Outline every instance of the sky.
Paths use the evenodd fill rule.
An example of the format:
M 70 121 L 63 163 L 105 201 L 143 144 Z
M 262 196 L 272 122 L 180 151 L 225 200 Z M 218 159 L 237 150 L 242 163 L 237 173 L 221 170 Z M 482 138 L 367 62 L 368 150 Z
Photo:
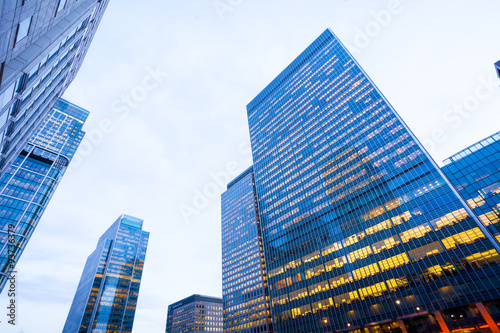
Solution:
M 6 327 L 6 310 L 0 310 L 1 332 L 61 333 L 87 257 L 94 250 L 101 234 L 123 213 L 144 219 L 144 229 L 151 233 L 135 318 L 134 333 L 164 332 L 168 305 L 195 293 L 221 297 L 220 195 L 228 182 L 252 164 L 245 106 L 316 38 L 327 28 L 331 29 L 345 44 L 439 165 L 450 155 L 500 130 L 500 83 L 492 64 L 500 59 L 500 45 L 498 41 L 500 2 L 496 0 L 313 0 L 309 1 L 217 0 L 111 0 L 79 74 L 63 97 L 91 112 L 84 127 L 87 135 L 51 201 L 18 264 L 18 326 Z M 0 309 L 7 307 L 8 299 L 5 290 L 0 297 Z

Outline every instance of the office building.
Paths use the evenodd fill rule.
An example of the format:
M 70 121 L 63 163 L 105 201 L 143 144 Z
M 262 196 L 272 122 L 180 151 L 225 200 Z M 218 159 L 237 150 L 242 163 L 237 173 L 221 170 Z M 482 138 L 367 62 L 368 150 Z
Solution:
M 82 128 L 89 112 L 64 100 L 58 101 L 34 136 L 30 140 L 7 171 L 0 178 L 0 293 L 5 285 L 8 277 L 13 270 L 37 225 L 54 192 L 63 176 L 84 135 Z
M 498 76 L 500 79 L 500 61 L 499 61 L 495 63 L 495 68 Z
M 127 215 L 121 215 L 100 238 L 96 249 L 88 258 L 62 333 L 84 333 L 111 332 L 130 333 L 132 330 L 144 264 L 149 236 L 149 232 L 142 230 L 143 220 Z
M 109 0 L 38 0 L 22 1 L 2 1 L 0 7 L 0 175 L 5 172 L 21 151 L 77 74 L 99 24 Z
M 500 241 L 500 132 L 499 132 L 463 150 L 444 161 L 445 166 L 442 169 L 446 175 L 487 229 Z
M 219 332 L 223 332 L 222 311 L 222 299 L 214 297 L 206 296 L 195 294 L 168 306 L 166 333 L 181 333 L 198 331 Z
M 269 300 L 263 250 L 253 176 L 253 169 L 251 167 L 227 185 L 227 190 L 222 194 L 221 201 L 222 257 L 223 322 L 224 332 L 252 333 L 271 332 L 271 321 Z
M 273 318 L 273 330 L 280 333 L 315 332 L 446 332 L 489 325 L 492 332 L 499 332 L 493 318 L 498 321 L 498 301 L 500 297 L 500 258 L 498 245 L 491 234 L 477 218 L 447 180 L 440 169 L 365 72 L 333 33 L 328 29 L 247 105 L 255 182 Z

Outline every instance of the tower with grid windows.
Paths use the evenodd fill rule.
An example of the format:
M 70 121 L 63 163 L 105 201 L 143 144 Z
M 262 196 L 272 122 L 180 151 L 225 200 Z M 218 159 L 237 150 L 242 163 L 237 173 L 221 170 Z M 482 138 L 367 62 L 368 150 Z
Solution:
M 221 196 L 222 262 L 222 281 L 224 332 L 255 333 L 272 333 L 269 296 L 265 263 L 254 182 L 253 168 L 252 166 L 228 184 L 227 189 Z
M 60 98 L 38 130 L 24 147 L 13 163 L 0 178 L 0 292 L 1 292 L 19 260 L 53 195 L 58 185 L 61 181 L 73 157 L 85 134 L 82 128 L 89 114 L 89 111 Z
M 99 239 L 96 249 L 88 258 L 75 294 L 64 328 L 63 333 L 84 333 L 110 332 L 131 333 L 132 331 L 149 236 L 149 232 L 143 230 L 143 220 L 138 218 L 122 214 Z
M 311 332 L 448 332 L 458 329 L 490 325 L 492 332 L 499 332 L 495 322 L 500 320 L 496 313 L 500 292 L 500 257 L 498 244 L 489 230 L 479 221 L 408 127 L 346 48 L 330 30 L 326 30 L 247 105 L 247 111 L 254 165 L 253 170 L 267 274 L 274 331 L 282 333 Z
M 222 315 L 222 299 L 220 298 L 195 294 L 191 296 L 174 303 L 168 306 L 166 329 L 166 333 L 179 333 L 203 331 L 214 332 L 223 332 Z
M 38 129 L 52 108 L 73 80 L 80 68 L 108 4 L 110 0 L 32 0 L 28 1 L 2 1 L 0 5 L 0 169 L 0 175 L 4 173 L 14 161 L 32 136 Z

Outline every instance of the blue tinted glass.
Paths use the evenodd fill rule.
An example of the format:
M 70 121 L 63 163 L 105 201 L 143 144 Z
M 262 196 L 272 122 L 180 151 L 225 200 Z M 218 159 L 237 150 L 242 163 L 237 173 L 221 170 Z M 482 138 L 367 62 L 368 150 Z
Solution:
M 273 317 L 273 329 L 279 333 L 344 331 L 352 327 L 365 327 L 371 323 L 377 329 L 389 330 L 375 323 L 383 321 L 395 329 L 401 324 L 396 318 L 421 317 L 430 333 L 440 331 L 435 318 L 419 312 L 419 308 L 429 312 L 467 306 L 476 302 L 497 299 L 500 295 L 495 285 L 500 285 L 497 277 L 500 272 L 498 245 L 488 230 L 455 193 L 440 171 L 383 95 L 332 32 L 327 30 L 296 59 L 247 106 L 254 165 L 255 184 Z M 466 182 L 477 182 L 473 175 L 466 174 Z M 463 169 L 469 165 L 460 161 L 457 169 Z M 404 324 L 413 325 L 409 319 Z

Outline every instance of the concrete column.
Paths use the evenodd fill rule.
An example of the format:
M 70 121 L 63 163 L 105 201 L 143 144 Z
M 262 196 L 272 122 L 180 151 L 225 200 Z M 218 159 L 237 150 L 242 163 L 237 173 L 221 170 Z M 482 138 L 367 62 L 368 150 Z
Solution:
M 446 323 L 442 315 L 439 311 L 432 312 L 435 316 L 438 322 L 443 333 L 450 333 L 450 331 L 446 324 Z
M 400 327 L 403 333 L 408 333 L 408 332 L 404 323 L 403 320 L 399 319 L 398 320 L 399 325 L 400 323 Z
M 482 302 L 480 302 L 475 304 L 478 309 L 488 325 L 492 332 L 493 333 L 500 333 L 500 330 L 498 326 L 489 313 Z

